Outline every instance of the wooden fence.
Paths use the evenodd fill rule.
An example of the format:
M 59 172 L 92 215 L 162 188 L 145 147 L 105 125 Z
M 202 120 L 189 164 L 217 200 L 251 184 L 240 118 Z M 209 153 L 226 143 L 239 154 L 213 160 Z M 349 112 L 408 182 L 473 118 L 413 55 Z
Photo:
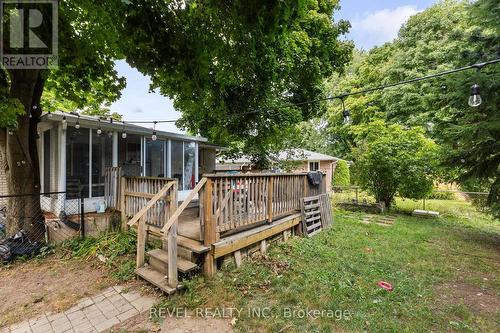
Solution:
M 105 178 L 104 191 L 105 199 L 107 207 L 113 208 L 119 210 L 121 191 L 121 183 L 120 185 L 122 175 L 122 171 L 121 167 L 110 167 L 105 169 Z

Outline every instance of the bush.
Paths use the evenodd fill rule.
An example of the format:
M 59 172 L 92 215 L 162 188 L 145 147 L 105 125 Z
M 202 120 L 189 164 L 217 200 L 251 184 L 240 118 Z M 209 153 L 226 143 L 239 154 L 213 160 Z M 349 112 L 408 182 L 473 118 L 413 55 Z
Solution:
M 350 184 L 350 173 L 349 166 L 345 160 L 338 160 L 336 166 L 334 173 L 333 180 L 333 186 L 349 186 Z
M 130 280 L 134 277 L 135 261 L 133 260 L 136 249 L 136 242 L 137 236 L 134 231 L 128 231 L 126 232 L 118 231 L 103 234 L 96 237 L 90 237 L 83 239 L 78 238 L 64 242 L 61 249 L 68 251 L 71 257 L 87 260 L 98 258 L 103 261 L 106 266 L 110 269 L 110 273 L 112 277 L 120 281 Z
M 356 146 L 353 150 L 358 175 L 361 187 L 370 191 L 375 197 L 378 202 L 384 202 L 388 209 L 396 195 L 407 198 L 418 199 L 426 197 L 433 190 L 434 173 L 437 162 L 437 145 L 431 140 L 426 138 L 422 128 L 408 128 L 395 124 L 388 124 L 379 120 L 362 125 L 352 126 L 352 131 L 355 136 Z
M 455 193 L 451 192 L 448 192 L 432 191 L 427 198 L 429 199 L 444 200 L 455 200 L 456 198 L 456 197 Z

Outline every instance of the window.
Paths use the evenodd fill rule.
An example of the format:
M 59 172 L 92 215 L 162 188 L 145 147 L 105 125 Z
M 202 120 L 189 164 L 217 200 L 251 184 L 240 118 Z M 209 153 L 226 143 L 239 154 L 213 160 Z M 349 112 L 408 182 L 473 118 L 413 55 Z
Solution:
M 147 139 L 146 144 L 146 176 L 161 177 L 165 176 L 164 166 L 164 162 L 165 154 L 164 152 L 165 142 L 160 140 L 154 141 Z
M 319 162 L 317 161 L 312 161 L 310 162 L 309 163 L 309 171 L 318 171 L 319 169 Z
M 84 197 L 89 197 L 89 166 L 90 162 L 89 137 L 89 129 L 76 129 L 73 127 L 68 127 L 66 134 L 66 180 L 67 198 L 73 198 L 78 197 L 78 192 L 82 191 Z
M 194 142 L 184 142 L 184 187 L 183 185 L 184 190 L 192 190 L 195 186 L 195 150 L 196 146 Z
M 92 131 L 92 197 L 104 196 L 104 192 L 105 172 L 107 168 L 112 166 L 112 135 L 104 132 L 99 136 L 95 131 Z
M 43 135 L 43 192 L 47 193 L 51 192 L 51 160 L 52 162 L 51 155 L 51 130 L 46 130 Z
M 124 176 L 141 176 L 141 137 L 137 135 L 128 134 L 126 139 L 119 138 L 118 149 L 118 163 L 122 168 Z
M 196 146 L 195 142 L 185 142 L 173 140 L 171 142 L 171 177 L 178 180 L 179 190 L 191 190 L 195 187 L 196 177 Z
M 183 164 L 184 160 L 183 153 L 183 142 L 179 141 L 171 140 L 171 177 L 178 180 L 179 190 L 183 190 Z

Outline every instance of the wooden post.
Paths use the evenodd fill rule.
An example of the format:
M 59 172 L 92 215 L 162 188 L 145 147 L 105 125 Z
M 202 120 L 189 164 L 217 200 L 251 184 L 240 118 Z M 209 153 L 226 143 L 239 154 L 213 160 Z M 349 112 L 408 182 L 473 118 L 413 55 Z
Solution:
M 267 244 L 265 239 L 260 242 L 260 251 L 262 254 L 266 254 L 267 250 Z
M 271 223 L 273 219 L 273 191 L 274 185 L 273 187 L 274 181 L 274 177 L 270 176 L 272 177 L 269 177 L 268 186 L 268 195 L 267 202 L 268 222 Z
M 172 288 L 176 288 L 178 284 L 177 256 L 177 228 L 178 222 L 177 218 L 170 228 L 167 234 L 167 239 L 168 266 L 167 270 L 168 274 L 168 283 Z M 177 209 L 177 188 L 178 190 L 177 183 L 170 189 L 170 203 L 169 207 L 170 211 L 169 217 L 172 216 Z
M 303 191 L 303 197 L 307 197 L 308 193 L 308 184 L 307 175 L 304 175 L 303 188 L 304 186 Z
M 234 252 L 234 256 L 235 262 L 236 267 L 239 268 L 241 266 L 242 260 L 241 256 L 241 252 L 242 251 L 238 250 Z
M 126 185 L 126 179 L 125 177 L 121 177 L 120 187 L 120 202 L 121 222 L 121 227 L 122 231 L 128 230 L 127 226 L 126 215 L 126 199 L 125 195 Z
M 143 266 L 145 262 L 145 249 L 147 234 L 146 224 L 144 218 L 140 218 L 138 225 L 137 234 L 137 246 L 136 263 L 136 267 L 139 268 Z
M 213 217 L 212 208 L 213 203 L 212 192 L 212 180 L 209 178 L 206 183 L 204 192 L 205 196 L 204 205 L 204 245 L 211 249 L 205 254 L 204 267 L 204 274 L 209 277 L 211 277 L 215 274 L 216 268 L 215 260 L 213 254 L 211 247 L 216 241 L 216 228 L 215 221 Z

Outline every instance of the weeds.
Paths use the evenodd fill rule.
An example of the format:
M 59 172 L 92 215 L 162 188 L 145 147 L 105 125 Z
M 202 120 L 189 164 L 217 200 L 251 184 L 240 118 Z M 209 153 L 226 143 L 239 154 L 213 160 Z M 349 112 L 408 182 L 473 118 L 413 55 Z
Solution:
M 99 258 L 105 265 L 111 269 L 111 276 L 120 281 L 130 280 L 134 278 L 135 261 L 131 259 L 136 250 L 136 241 L 137 237 L 135 231 L 127 231 L 125 232 L 117 231 L 102 234 L 96 237 L 91 237 L 83 239 L 74 239 L 66 241 L 62 244 L 61 249 L 68 256 L 85 260 Z

